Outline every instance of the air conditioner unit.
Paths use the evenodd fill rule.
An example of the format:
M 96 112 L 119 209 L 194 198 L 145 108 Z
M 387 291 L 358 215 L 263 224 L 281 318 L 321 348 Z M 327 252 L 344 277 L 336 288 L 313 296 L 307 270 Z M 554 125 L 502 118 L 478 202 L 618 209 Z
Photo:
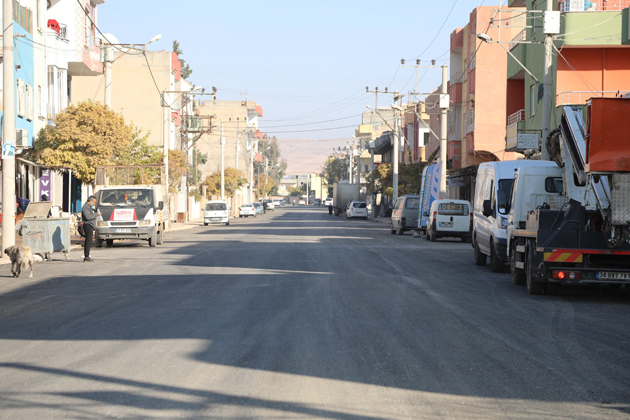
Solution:
M 16 129 L 16 147 L 21 148 L 27 148 L 29 147 L 28 140 L 28 130 L 26 129 Z

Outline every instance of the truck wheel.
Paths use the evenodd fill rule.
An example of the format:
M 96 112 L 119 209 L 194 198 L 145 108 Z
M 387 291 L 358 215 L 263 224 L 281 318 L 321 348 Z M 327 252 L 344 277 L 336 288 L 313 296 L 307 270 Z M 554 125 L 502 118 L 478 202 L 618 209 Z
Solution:
M 163 243 L 164 230 L 160 229 L 157 234 L 157 245 L 162 245 Z
M 528 246 L 526 257 L 526 282 L 527 292 L 531 295 L 541 295 L 544 291 L 545 285 L 537 281 L 538 277 L 535 272 L 536 267 L 534 267 L 532 262 L 534 253 L 532 246 Z
M 431 231 L 430 240 L 430 242 L 435 242 L 437 239 L 437 235 L 435 234 Z
M 487 261 L 486 255 L 482 253 L 479 249 L 479 248 L 477 243 L 475 239 L 474 246 L 474 264 L 478 266 L 484 266 L 486 263 L 486 259 Z
M 505 268 L 505 264 L 504 261 L 500 260 L 496 254 L 494 246 L 492 244 L 492 240 L 491 238 L 490 257 L 490 268 L 491 272 L 503 272 Z
M 155 247 L 157 242 L 157 228 L 153 233 L 151 237 L 148 241 L 150 247 Z
M 108 247 L 112 247 L 113 245 L 113 241 L 114 243 L 113 239 L 108 239 L 107 238 L 106 243 Z

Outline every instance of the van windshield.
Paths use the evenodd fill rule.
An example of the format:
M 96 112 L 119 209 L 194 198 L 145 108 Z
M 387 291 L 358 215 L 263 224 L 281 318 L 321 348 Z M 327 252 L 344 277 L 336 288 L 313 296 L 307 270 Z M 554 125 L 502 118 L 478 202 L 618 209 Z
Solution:
M 207 203 L 205 209 L 207 211 L 218 211 L 227 210 L 227 207 L 225 203 Z
M 115 190 L 103 190 L 100 197 L 99 207 L 111 207 L 134 206 L 149 207 L 153 205 L 152 195 L 150 190 L 130 189 L 117 189 Z

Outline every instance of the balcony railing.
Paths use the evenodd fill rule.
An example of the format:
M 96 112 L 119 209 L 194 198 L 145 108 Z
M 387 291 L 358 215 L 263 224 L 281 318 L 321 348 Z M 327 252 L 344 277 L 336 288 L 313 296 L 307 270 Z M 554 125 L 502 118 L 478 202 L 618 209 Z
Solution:
M 526 110 L 522 109 L 508 116 L 508 124 L 506 125 L 511 125 L 519 122 L 520 121 L 525 121 L 525 111 Z
M 587 100 L 594 97 L 603 98 L 609 98 L 620 97 L 629 92 L 630 90 L 625 91 L 571 91 L 563 92 L 557 95 L 556 96 L 556 106 L 569 105 L 581 105 L 585 104 Z
M 509 45 L 509 49 L 510 51 L 516 47 L 519 43 L 526 40 L 526 29 L 524 29 L 518 33 L 510 42 Z
M 562 12 L 576 12 L 607 11 L 620 11 L 630 6 L 630 0 L 595 0 L 591 1 L 587 0 L 561 0 L 559 3 L 559 10 Z

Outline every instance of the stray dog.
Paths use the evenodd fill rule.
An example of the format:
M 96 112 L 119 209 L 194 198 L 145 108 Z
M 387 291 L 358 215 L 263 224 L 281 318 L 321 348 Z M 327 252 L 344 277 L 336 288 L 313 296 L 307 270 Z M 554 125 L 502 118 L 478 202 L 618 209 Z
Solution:
M 10 259 L 12 264 L 11 269 L 13 276 L 17 278 L 20 274 L 22 270 L 26 270 L 26 268 L 30 266 L 30 270 L 31 270 L 29 278 L 33 278 L 33 272 L 34 258 L 30 246 L 12 246 L 5 249 L 4 252 Z

